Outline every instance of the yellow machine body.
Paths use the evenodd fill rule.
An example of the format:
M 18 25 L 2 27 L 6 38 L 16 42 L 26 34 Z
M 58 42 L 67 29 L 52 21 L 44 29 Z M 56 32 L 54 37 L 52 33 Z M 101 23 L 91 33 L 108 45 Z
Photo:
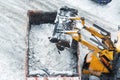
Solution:
M 82 72 L 84 74 L 92 74 L 98 76 L 99 76 L 103 73 L 112 73 L 113 68 L 113 64 L 112 62 L 114 59 L 114 55 L 119 54 L 120 52 L 120 32 L 118 35 L 118 40 L 116 46 L 115 45 L 112 41 L 111 38 L 111 34 L 107 31 L 98 26 L 95 27 L 99 28 L 102 32 L 103 29 L 103 33 L 104 32 L 107 34 L 102 34 L 102 33 L 97 31 L 95 28 L 91 27 L 87 27 L 85 24 L 85 20 L 82 16 L 81 18 L 79 17 L 71 17 L 68 19 L 74 20 L 78 20 L 76 21 L 80 20 L 80 22 L 82 25 L 83 29 L 85 29 L 87 31 L 93 36 L 97 38 L 101 39 L 101 43 L 103 48 L 99 48 L 99 47 L 87 41 L 82 38 L 81 31 L 78 27 L 74 27 L 74 30 L 64 31 L 60 31 L 65 34 L 71 35 L 74 40 L 82 44 L 82 45 L 86 45 L 84 46 L 88 47 L 88 49 L 92 51 L 92 53 L 88 53 L 86 56 L 84 63 L 86 65 L 83 65 Z M 94 26 L 96 25 L 95 23 Z M 86 67 L 87 65 L 87 69 Z
M 88 49 L 93 50 L 91 57 L 91 60 L 89 62 L 89 66 L 87 70 L 85 69 L 83 69 L 82 73 L 85 74 L 93 74 L 98 76 L 102 73 L 110 73 L 111 69 L 112 71 L 112 66 L 111 62 L 113 59 L 114 54 L 115 54 L 114 52 L 116 49 L 113 44 L 111 40 L 111 39 L 110 35 L 104 36 L 106 35 L 103 35 L 95 30 L 94 28 L 85 26 L 85 22 L 83 18 L 82 19 L 80 18 L 72 18 L 70 19 L 77 20 L 82 20 L 81 23 L 84 27 L 84 29 L 91 33 L 93 35 L 101 39 L 103 39 L 101 40 L 105 43 L 103 44 L 108 48 L 102 49 L 101 49 L 94 45 L 82 39 L 81 35 L 79 31 L 79 29 L 75 29 L 75 31 L 66 31 L 63 33 L 71 35 L 73 39 L 88 47 Z

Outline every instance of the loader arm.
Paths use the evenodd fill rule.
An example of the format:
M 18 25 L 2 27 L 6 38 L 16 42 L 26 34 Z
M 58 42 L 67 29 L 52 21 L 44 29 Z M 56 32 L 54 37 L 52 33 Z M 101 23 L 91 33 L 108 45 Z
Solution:
M 111 42 L 111 37 L 109 32 L 103 29 L 102 28 L 95 24 L 92 25 L 98 28 L 102 30 L 100 31 L 104 31 L 104 32 L 108 34 L 106 35 L 104 35 L 98 32 L 97 33 L 97 29 L 96 31 L 93 27 L 89 27 L 85 26 L 85 21 L 84 17 L 72 17 L 69 19 L 74 20 L 81 20 L 81 24 L 85 27 L 82 27 L 89 32 L 94 36 L 98 37 L 98 38 L 102 39 L 102 43 L 106 46 L 107 49 L 111 50 L 115 50 L 115 48 L 112 41 Z
M 101 34 L 98 32 L 92 27 L 90 27 L 84 26 L 83 28 L 89 32 L 94 36 L 98 37 L 98 38 L 102 39 L 102 43 L 105 45 L 108 50 L 115 50 L 115 48 L 112 41 L 111 40 L 110 35 L 105 35 Z
M 75 20 L 81 20 L 82 25 L 84 26 L 85 24 L 85 18 L 83 17 L 72 17 L 68 19 Z
M 79 34 L 79 29 L 78 31 L 66 31 L 63 33 L 71 35 L 73 39 L 77 41 L 78 42 L 79 42 L 84 45 L 88 47 L 90 50 L 94 50 L 94 53 L 97 53 L 101 51 L 101 49 L 100 49 L 96 46 L 82 39 L 80 32 Z
M 93 50 L 92 55 L 92 60 L 90 62 L 89 68 L 86 72 L 86 70 L 83 70 L 83 73 L 86 74 L 92 73 L 93 74 L 98 76 L 100 75 L 96 75 L 99 73 L 97 72 L 104 73 L 109 73 L 111 71 L 112 67 L 111 63 L 110 65 L 110 60 L 113 60 L 113 52 L 111 52 L 107 50 L 103 50 L 92 44 L 82 39 L 81 35 L 79 31 L 80 30 L 76 31 L 62 31 L 66 34 L 68 34 L 72 36 L 72 38 L 78 42 L 79 42 L 84 45 L 88 47 L 88 49 Z M 99 58 L 98 56 L 99 53 Z

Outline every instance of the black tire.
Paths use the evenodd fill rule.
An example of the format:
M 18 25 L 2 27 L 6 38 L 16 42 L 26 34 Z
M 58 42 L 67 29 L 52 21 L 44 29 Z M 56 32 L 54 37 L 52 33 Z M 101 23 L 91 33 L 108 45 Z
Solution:
M 113 67 L 114 79 L 115 80 L 120 80 L 120 53 L 116 53 L 115 58 L 114 56 Z

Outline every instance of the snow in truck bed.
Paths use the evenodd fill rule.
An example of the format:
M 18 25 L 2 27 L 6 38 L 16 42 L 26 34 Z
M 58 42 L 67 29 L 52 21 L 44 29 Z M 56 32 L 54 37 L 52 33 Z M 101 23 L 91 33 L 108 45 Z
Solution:
M 63 74 L 66 75 L 71 76 L 77 74 L 77 58 L 76 54 L 72 52 L 72 49 L 70 49 L 66 48 L 64 51 L 60 51 L 60 52 L 59 54 L 57 47 L 56 49 L 55 43 L 51 43 L 48 38 L 48 37 L 52 36 L 54 28 L 55 25 L 51 24 L 43 24 L 39 25 L 32 25 L 32 27 L 30 31 L 29 44 L 30 51 L 29 54 L 29 74 L 32 75 L 38 74 L 43 76 L 56 76 L 61 74 L 62 76 Z

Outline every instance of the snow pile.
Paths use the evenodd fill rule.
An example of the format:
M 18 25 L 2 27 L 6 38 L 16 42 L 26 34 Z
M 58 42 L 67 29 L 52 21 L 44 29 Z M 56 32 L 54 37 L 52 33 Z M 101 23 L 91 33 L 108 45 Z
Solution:
M 30 75 L 33 74 L 40 74 L 41 77 L 41 75 L 48 76 L 52 76 L 61 75 L 59 74 L 64 75 L 62 74 L 70 76 L 76 74 L 77 74 L 77 56 L 75 56 L 76 54 L 72 52 L 72 49 L 68 49 L 67 47 L 64 51 L 62 51 L 59 53 L 57 48 L 56 48 L 55 44 L 50 42 L 48 38 L 48 37 L 52 36 L 54 28 L 55 25 L 49 24 L 43 24 L 39 25 L 32 25 L 32 27 L 30 33 L 30 40 L 29 45 L 30 43 L 29 61 L 29 69 Z

